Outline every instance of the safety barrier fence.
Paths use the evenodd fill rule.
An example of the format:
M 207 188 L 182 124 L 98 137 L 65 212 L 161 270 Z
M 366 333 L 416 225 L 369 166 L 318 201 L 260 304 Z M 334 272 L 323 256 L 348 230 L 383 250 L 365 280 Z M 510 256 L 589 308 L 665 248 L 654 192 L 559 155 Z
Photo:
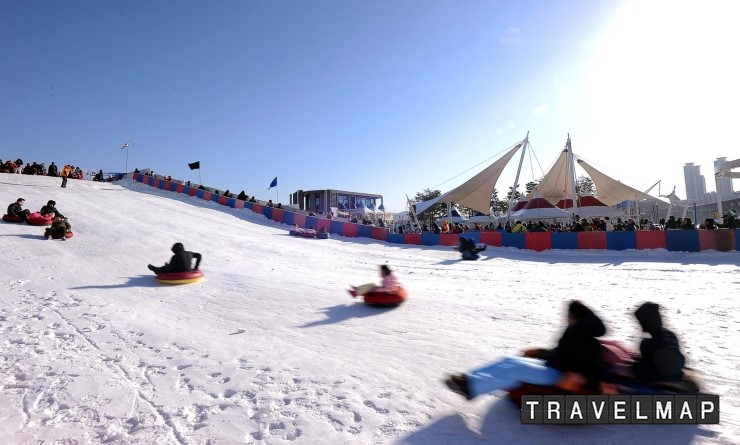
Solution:
M 515 234 L 493 230 L 473 231 L 465 232 L 464 236 L 471 238 L 477 243 L 482 243 L 496 247 L 511 247 L 539 251 L 554 249 L 598 249 L 605 250 L 656 249 L 661 248 L 671 251 L 698 252 L 704 250 L 731 251 L 740 251 L 740 229 L 719 229 L 713 230 L 627 231 L 605 232 L 532 232 L 524 234 Z M 158 189 L 185 194 L 233 208 L 250 210 L 276 222 L 303 228 L 324 229 L 328 232 L 346 237 L 358 237 L 369 238 L 390 243 L 432 246 L 458 246 L 459 234 L 436 234 L 429 232 L 418 234 L 395 234 L 384 228 L 325 219 L 268 206 L 219 195 L 182 184 L 140 174 L 134 174 L 134 180 Z

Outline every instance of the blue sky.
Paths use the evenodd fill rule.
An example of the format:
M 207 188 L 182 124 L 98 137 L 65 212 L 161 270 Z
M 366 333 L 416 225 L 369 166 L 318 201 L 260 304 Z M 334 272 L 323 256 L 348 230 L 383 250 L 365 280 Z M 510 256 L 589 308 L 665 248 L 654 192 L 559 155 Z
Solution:
M 733 2 L 704 2 L 700 5 L 660 1 L 465 1 L 120 1 L 5 1 L 0 4 L 3 80 L 0 84 L 0 157 L 42 162 L 73 163 L 92 170 L 123 171 L 126 159 L 120 145 L 130 138 L 129 165 L 197 182 L 198 172 L 187 169 L 188 162 L 200 161 L 204 184 L 276 200 L 276 190 L 266 191 L 273 177 L 278 176 L 278 200 L 287 203 L 289 193 L 299 190 L 330 188 L 384 194 L 387 209 L 403 210 L 406 198 L 428 187 L 447 191 L 477 172 L 476 165 L 495 156 L 523 138 L 528 130 L 536 158 L 527 158 L 520 183 L 535 179 L 556 159 L 570 132 L 575 153 L 626 183 L 644 189 L 661 179 L 663 194 L 676 185 L 678 195 L 685 197 L 682 166 L 687 162 L 699 163 L 712 191 L 712 161 L 718 156 L 740 157 L 733 133 L 738 120 L 740 67 L 734 61 L 739 34 L 732 20 L 740 10 Z M 501 177 L 500 191 L 513 183 L 515 164 Z

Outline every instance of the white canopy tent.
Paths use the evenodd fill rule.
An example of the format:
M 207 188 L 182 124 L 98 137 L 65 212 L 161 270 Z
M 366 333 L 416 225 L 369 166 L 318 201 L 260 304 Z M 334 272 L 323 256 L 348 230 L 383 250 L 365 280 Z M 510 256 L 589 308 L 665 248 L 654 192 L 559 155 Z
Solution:
M 517 144 L 504 155 L 485 169 L 464 183 L 448 192 L 434 199 L 422 202 L 415 203 L 415 210 L 417 214 L 422 213 L 430 207 L 440 202 L 452 202 L 460 204 L 486 214 L 490 212 L 490 205 L 492 192 L 502 172 L 510 160 L 514 155 L 525 143 L 526 139 Z

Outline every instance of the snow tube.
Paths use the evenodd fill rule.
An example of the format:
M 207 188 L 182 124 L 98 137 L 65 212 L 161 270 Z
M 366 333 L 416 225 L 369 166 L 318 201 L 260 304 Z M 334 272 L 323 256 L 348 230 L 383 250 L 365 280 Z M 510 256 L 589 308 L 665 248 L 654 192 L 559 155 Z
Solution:
M 295 236 L 301 236 L 303 235 L 303 231 L 301 230 L 291 229 L 289 232 L 290 235 Z
M 316 232 L 312 230 L 307 230 L 302 232 L 301 232 L 300 236 L 307 238 L 316 238 Z
M 51 235 L 50 235 L 52 239 L 60 239 L 63 237 L 58 233 L 60 232 L 52 232 Z M 69 231 L 67 231 L 64 236 L 66 237 L 64 238 L 70 238 L 74 236 L 73 232 Z
M 372 292 L 364 295 L 364 302 L 369 305 L 386 306 L 397 306 L 407 300 L 408 296 L 407 292 L 403 287 L 396 292 Z
M 318 239 L 327 239 L 330 237 L 328 232 L 318 232 L 315 237 Z
M 165 273 L 156 275 L 156 280 L 161 283 L 174 285 L 177 284 L 182 284 L 195 283 L 204 280 L 204 274 L 199 270 L 191 270 L 191 271 L 176 273 Z
M 5 214 L 4 216 L 3 214 L 2 220 L 8 222 L 22 223 L 23 221 L 24 220 L 17 216 L 13 216 Z
M 480 255 L 469 250 L 466 250 L 462 252 L 461 256 L 462 260 L 468 260 L 472 261 L 477 260 L 480 256 Z
M 51 213 L 46 215 L 42 215 L 37 212 L 29 215 L 28 218 L 28 224 L 33 225 L 41 226 L 42 225 L 51 225 L 55 214 Z

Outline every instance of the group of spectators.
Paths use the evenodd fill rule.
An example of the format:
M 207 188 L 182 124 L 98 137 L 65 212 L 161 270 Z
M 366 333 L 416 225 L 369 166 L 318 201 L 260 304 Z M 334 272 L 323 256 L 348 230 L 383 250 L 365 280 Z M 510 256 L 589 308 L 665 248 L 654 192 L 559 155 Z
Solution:
M 640 219 L 639 222 L 632 218 L 619 218 L 615 221 L 608 217 L 595 217 L 588 219 L 576 215 L 572 223 L 533 221 L 524 222 L 520 220 L 503 223 L 491 223 L 484 225 L 477 223 L 449 223 L 444 219 L 440 223 L 433 221 L 429 224 L 416 225 L 402 224 L 395 226 L 394 232 L 401 234 L 408 233 L 431 232 L 436 234 L 453 233 L 464 233 L 469 231 L 494 230 L 510 233 L 545 232 L 592 232 L 670 230 L 694 230 L 698 228 L 689 217 L 677 218 L 671 215 L 668 220 L 661 219 L 658 223 L 654 223 L 647 219 Z M 720 228 L 740 228 L 740 218 L 735 210 L 731 210 L 723 214 L 723 223 L 717 223 L 714 219 L 708 218 L 698 227 L 699 229 L 712 230 Z
M 57 165 L 52 161 L 48 168 L 42 163 L 34 162 L 30 164 L 24 163 L 22 159 L 18 159 L 14 161 L 10 160 L 4 161 L 0 160 L 0 173 L 11 173 L 31 175 L 42 175 L 54 177 L 68 177 L 74 179 L 83 179 L 84 175 L 83 170 L 79 167 L 68 164 L 63 167 L 61 171 Z

